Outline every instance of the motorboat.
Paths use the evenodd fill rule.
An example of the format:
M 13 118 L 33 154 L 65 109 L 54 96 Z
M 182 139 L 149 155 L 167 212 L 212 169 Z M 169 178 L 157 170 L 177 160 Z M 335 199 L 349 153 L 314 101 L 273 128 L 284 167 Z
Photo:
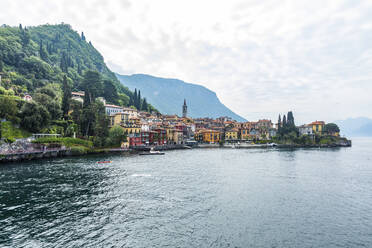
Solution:
M 142 152 L 138 154 L 140 155 L 162 155 L 166 154 L 163 152 L 150 150 L 149 152 Z

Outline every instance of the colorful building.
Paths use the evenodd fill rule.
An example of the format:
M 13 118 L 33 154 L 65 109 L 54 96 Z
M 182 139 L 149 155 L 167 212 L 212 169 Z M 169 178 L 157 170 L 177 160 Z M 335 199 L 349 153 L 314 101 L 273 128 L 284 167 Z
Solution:
M 225 133 L 225 140 L 238 140 L 239 138 L 239 130 L 237 129 L 229 129 L 231 130 L 227 130 Z
M 313 133 L 318 134 L 322 134 L 323 130 L 324 130 L 325 122 L 323 121 L 316 121 L 309 124 L 310 127 L 311 125 L 313 132 Z
M 110 126 L 118 125 L 123 126 L 127 125 L 129 121 L 129 115 L 123 112 L 119 112 L 121 113 L 116 113 L 110 116 L 109 115 L 110 121 Z
M 219 143 L 221 139 L 221 134 L 219 131 L 211 130 L 201 130 L 195 134 L 195 137 L 198 141 L 206 143 Z
M 144 145 L 141 141 L 141 138 L 140 133 L 133 133 L 128 135 L 129 145 L 131 147 L 143 146 Z

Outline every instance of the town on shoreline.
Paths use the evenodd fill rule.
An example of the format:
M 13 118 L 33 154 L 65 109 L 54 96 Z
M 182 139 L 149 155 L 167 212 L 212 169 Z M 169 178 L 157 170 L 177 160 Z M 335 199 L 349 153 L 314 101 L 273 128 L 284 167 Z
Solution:
M 230 148 L 242 148 L 293 147 L 344 147 L 351 146 L 351 142 L 345 138 L 340 137 L 340 131 L 336 124 L 331 123 L 327 124 L 323 121 L 315 121 L 305 125 L 295 126 L 293 114 L 290 110 L 287 115 L 280 116 L 275 124 L 270 119 L 263 119 L 256 121 L 238 122 L 228 117 L 213 118 L 188 118 L 188 108 L 185 98 L 182 107 L 182 117 L 175 115 L 163 115 L 156 111 L 151 112 L 139 111 L 135 109 L 106 103 L 105 99 L 101 97 L 96 99 L 103 104 L 109 123 L 110 130 L 116 130 L 119 141 L 117 146 L 105 147 L 95 147 L 91 141 L 76 137 L 76 132 L 69 137 L 63 137 L 58 133 L 43 133 L 33 134 L 31 138 L 21 139 L 11 143 L 7 143 L 0 146 L 0 161 L 18 161 L 39 158 L 78 155 L 114 152 L 126 152 L 131 153 L 140 151 L 200 148 L 215 148 L 219 147 Z M 84 104 L 85 92 L 71 92 L 71 100 Z M 28 95 L 26 101 L 32 101 L 32 97 Z

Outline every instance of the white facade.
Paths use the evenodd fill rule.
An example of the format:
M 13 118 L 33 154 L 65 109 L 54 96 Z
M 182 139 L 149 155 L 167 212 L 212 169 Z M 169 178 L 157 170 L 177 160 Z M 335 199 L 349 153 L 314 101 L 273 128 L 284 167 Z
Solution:
M 123 107 L 122 107 L 115 105 L 106 104 L 105 106 L 106 114 L 109 115 L 116 115 L 114 114 L 119 113 L 124 112 L 125 114 Z
M 299 127 L 299 131 L 301 135 L 311 135 L 313 134 L 313 130 L 311 126 L 307 125 L 303 125 Z

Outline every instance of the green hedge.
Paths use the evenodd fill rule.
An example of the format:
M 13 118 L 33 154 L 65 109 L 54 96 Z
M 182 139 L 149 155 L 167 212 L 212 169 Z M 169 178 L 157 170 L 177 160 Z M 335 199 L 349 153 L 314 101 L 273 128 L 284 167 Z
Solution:
M 85 140 L 81 139 L 68 137 L 62 138 L 49 137 L 47 138 L 40 138 L 36 140 L 32 141 L 34 142 L 32 143 L 43 144 L 57 143 L 65 145 L 66 147 L 81 146 L 87 147 L 89 148 L 93 147 L 93 143 L 90 141 Z

